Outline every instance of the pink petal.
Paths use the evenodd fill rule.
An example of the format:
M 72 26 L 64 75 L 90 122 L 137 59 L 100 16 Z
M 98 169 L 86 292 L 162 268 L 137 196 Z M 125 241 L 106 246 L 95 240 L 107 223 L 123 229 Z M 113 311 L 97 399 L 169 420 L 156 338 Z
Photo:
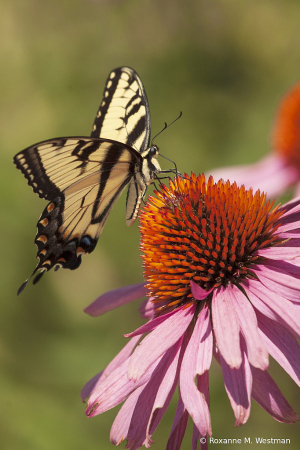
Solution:
M 148 319 L 148 320 L 153 318 L 156 308 L 155 309 L 155 304 L 151 301 L 153 297 L 149 297 L 151 298 L 148 298 L 142 302 L 139 308 L 139 312 L 140 312 L 142 318 Z
M 200 437 L 201 437 L 200 433 L 198 429 L 194 423 L 193 427 L 192 444 L 192 450 L 197 450 L 198 445 Z M 200 448 L 203 449 L 203 447 Z
M 212 302 L 212 317 L 214 333 L 219 351 L 227 363 L 232 368 L 239 368 L 242 362 L 242 356 L 240 346 L 240 328 L 238 318 L 230 295 L 231 287 L 224 288 L 223 286 L 214 290 Z
M 261 368 L 263 370 L 267 369 L 269 365 L 268 351 L 263 341 L 260 336 L 258 331 L 256 315 L 252 306 L 246 297 L 237 287 L 233 286 L 230 292 L 233 305 L 237 314 L 242 332 L 246 342 L 247 350 L 247 357 L 250 363 L 255 367 Z
M 104 371 L 101 372 L 97 374 L 85 384 L 81 391 L 80 397 L 81 397 L 82 402 L 86 402 L 84 401 L 89 398 L 92 392 L 95 388 L 95 387 L 100 385 L 102 382 L 103 378 L 102 376 Z
M 252 187 L 255 192 L 258 189 L 267 193 L 269 198 L 275 197 L 279 194 L 280 195 L 291 185 L 295 183 L 299 178 L 299 170 L 293 166 L 287 164 L 284 158 L 281 157 L 272 153 L 263 158 L 258 162 L 253 164 L 228 167 L 224 167 L 210 171 L 210 175 L 212 175 L 216 181 L 222 178 L 226 181 L 228 179 L 233 183 L 235 180 L 238 186 L 243 185 L 248 189 Z
M 279 221 L 280 222 L 282 218 L 290 215 L 296 212 L 299 212 L 300 210 L 300 199 L 298 196 L 294 196 L 296 197 L 294 198 L 280 207 L 280 211 L 281 210 L 285 211 L 281 217 Z M 298 183 L 299 185 L 299 180 Z
M 130 427 L 135 406 L 138 399 L 141 393 L 145 386 L 140 386 L 130 395 L 122 406 L 115 419 L 112 426 L 110 433 L 110 438 L 111 442 L 115 445 L 120 445 L 123 440 L 127 438 L 128 432 Z
M 257 255 L 267 258 L 283 261 L 281 260 L 292 260 L 300 256 L 300 239 L 290 239 L 283 245 L 272 247 L 267 248 L 257 251 Z
M 204 300 L 213 290 L 213 288 L 207 291 L 203 289 L 194 282 L 191 280 L 190 284 L 193 297 L 198 300 Z
M 251 404 L 250 399 L 251 401 L 252 376 L 250 366 L 246 356 L 243 354 L 243 361 L 241 365 L 238 369 L 231 369 L 222 356 L 220 355 L 225 388 L 231 404 L 236 420 L 235 426 L 243 424 L 248 420 L 250 414 Z
M 127 360 L 113 371 L 92 394 L 89 399 L 86 410 L 86 414 L 91 417 L 102 413 L 122 402 L 132 392 L 140 386 L 144 385 L 148 382 L 161 359 L 160 357 L 146 370 L 144 376 L 141 377 L 138 382 L 128 379 L 127 373 L 129 360 Z
M 151 442 L 151 436 L 163 415 L 158 410 L 159 418 L 153 429 L 152 422 L 153 414 L 157 420 L 156 409 L 163 407 L 164 413 L 167 407 L 166 402 L 169 404 L 177 385 L 177 378 L 175 384 L 175 379 L 177 371 L 178 359 L 180 354 L 182 339 L 167 351 L 156 368 L 147 384 L 141 393 L 135 405 L 130 428 L 127 437 L 128 443 L 128 447 L 133 450 L 143 445 L 148 446 Z M 149 434 L 150 425 L 151 429 Z
M 270 354 L 283 368 L 300 387 L 300 348 L 297 341 L 291 333 L 286 330 L 283 326 L 278 323 L 273 321 L 266 317 L 258 311 L 256 311 L 260 331 Z
M 280 323 L 288 329 L 300 339 L 300 311 L 293 304 L 293 303 L 274 292 L 270 292 L 268 288 L 263 285 L 258 281 L 254 280 L 247 280 L 248 287 L 247 292 L 250 300 L 257 309 L 272 320 L 275 320 Z
M 139 340 L 139 337 L 134 337 L 136 338 L 131 339 L 119 353 L 108 365 L 104 370 L 92 378 L 83 388 L 81 392 L 81 398 L 83 402 L 86 399 L 91 395 L 93 391 L 97 390 L 97 389 L 108 376 L 129 357 Z
M 263 272 L 267 271 L 274 272 L 278 275 L 279 272 L 281 278 L 282 274 L 291 277 L 295 280 L 295 286 L 298 286 L 300 279 L 300 269 L 297 265 L 290 261 L 286 261 L 282 260 L 281 261 L 273 260 L 268 260 L 263 264 L 259 265 Z M 285 242 L 285 245 L 298 246 L 298 241 L 300 244 L 300 239 L 290 239 Z M 299 257 L 296 257 L 295 260 L 299 262 Z
M 287 218 L 280 218 L 278 221 L 280 224 L 276 232 L 281 234 L 284 236 L 285 233 L 289 231 L 295 230 L 295 231 L 299 229 L 300 225 L 300 218 L 298 213 L 293 219 L 294 219 L 293 221 L 291 216 L 285 217 Z
M 194 343 L 197 360 L 196 363 L 196 370 L 194 375 L 198 374 L 200 375 L 209 369 L 211 365 L 213 344 L 213 338 L 210 317 L 210 310 L 206 304 L 200 312 L 196 322 L 192 337 L 194 336 Z
M 199 316 L 192 334 L 184 354 L 180 374 L 180 391 L 185 407 L 191 416 L 201 435 L 205 436 L 208 432 L 211 436 L 211 429 L 209 408 L 205 399 L 201 392 L 197 388 L 194 381 L 197 369 L 198 349 L 201 338 L 201 333 L 203 330 L 201 321 L 202 317 Z
M 270 266 L 265 266 L 260 265 L 259 270 L 254 267 L 255 272 L 259 279 L 269 290 L 274 292 L 290 300 L 296 301 L 300 302 L 300 280 L 282 271 L 277 271 L 273 270 Z M 293 266 L 297 269 L 297 266 Z
M 147 295 L 147 291 L 145 287 L 145 283 L 139 283 L 139 284 L 127 286 L 112 290 L 105 293 L 99 297 L 91 304 L 87 308 L 83 311 L 92 316 L 98 316 L 132 301 L 139 299 Z
M 179 450 L 185 433 L 189 417 L 189 415 L 184 406 L 181 396 L 179 396 L 177 407 L 174 420 L 169 438 L 167 443 L 166 450 Z
M 209 372 L 207 371 L 201 375 L 197 375 L 196 377 L 198 390 L 201 392 L 205 399 L 208 406 L 208 408 L 210 404 L 209 385 Z M 200 434 L 198 429 L 194 424 L 193 430 L 192 445 L 192 449 L 197 447 L 197 440 L 196 442 L 197 437 L 200 438 L 200 450 L 207 450 L 208 446 L 208 442 L 207 435 L 203 436 Z
M 150 320 L 145 324 L 140 327 L 134 331 L 125 335 L 125 337 L 131 337 L 144 334 L 152 331 L 171 317 L 175 315 L 175 317 L 179 309 L 176 309 L 172 311 L 163 315 L 157 317 Z
M 136 381 L 144 374 L 146 370 L 154 361 L 179 340 L 186 330 L 194 316 L 195 308 L 195 304 L 187 308 L 182 307 L 177 309 L 174 314 L 170 315 L 165 320 L 143 339 L 140 345 L 136 348 L 129 361 L 128 370 L 128 375 L 130 379 Z M 154 320 L 149 322 L 150 324 L 156 320 L 155 318 Z
M 153 406 L 147 430 L 147 435 L 150 437 L 154 432 L 162 418 L 172 398 L 178 383 L 179 373 L 178 366 L 181 362 L 181 358 L 183 347 L 183 339 L 180 339 L 174 348 L 173 353 L 174 351 L 178 352 L 175 354 L 173 359 L 170 363 L 166 374 L 160 384 Z
M 297 228 L 297 229 L 293 231 L 293 230 L 289 232 L 290 231 L 286 231 L 278 233 L 278 237 L 281 239 L 285 239 L 296 238 L 298 239 L 300 235 L 300 229 Z
M 298 420 L 298 416 L 289 404 L 272 378 L 267 371 L 261 371 L 260 369 L 252 368 L 253 381 L 252 392 L 252 398 L 275 419 L 280 422 L 289 423 L 293 423 Z

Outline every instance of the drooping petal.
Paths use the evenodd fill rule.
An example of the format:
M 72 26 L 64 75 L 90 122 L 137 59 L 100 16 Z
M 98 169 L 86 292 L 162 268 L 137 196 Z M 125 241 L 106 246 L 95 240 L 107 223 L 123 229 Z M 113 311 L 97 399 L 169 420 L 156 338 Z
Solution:
M 258 311 L 256 311 L 260 331 L 270 354 L 283 368 L 300 387 L 300 348 L 297 341 L 293 335 L 277 322 L 271 320 Z
M 269 364 L 268 352 L 266 347 L 258 332 L 257 321 L 255 313 L 253 308 L 243 293 L 234 285 L 230 291 L 232 303 L 237 314 L 242 332 L 246 342 L 247 350 L 247 357 L 251 365 L 262 369 L 263 370 L 267 369 Z
M 182 400 L 181 396 L 179 396 L 177 407 L 174 420 L 169 438 L 167 443 L 166 450 L 179 450 L 185 433 L 189 417 L 189 414 L 185 408 L 184 404 Z
M 253 382 L 252 389 L 252 398 L 276 420 L 280 422 L 289 423 L 293 423 L 298 420 L 298 416 L 289 404 L 272 378 L 267 371 L 263 371 L 252 367 Z
M 196 427 L 194 423 L 193 427 L 192 444 L 191 449 L 193 450 L 197 450 L 198 445 L 200 436 L 201 436 L 199 431 L 197 427 Z M 202 447 L 201 447 L 201 450 L 204 448 Z
M 115 445 L 120 445 L 120 443 L 124 441 L 127 437 L 130 426 L 131 425 L 132 417 L 136 403 L 140 395 L 144 388 L 144 386 L 140 386 L 128 397 L 118 413 L 114 421 L 110 431 L 110 438 L 111 442 Z
M 210 310 L 206 304 L 202 309 L 197 319 L 195 327 L 193 333 L 195 350 L 197 359 L 196 362 L 196 370 L 194 375 L 200 375 L 209 370 L 211 365 L 213 345 L 213 338 L 211 325 L 210 314 Z
M 182 399 L 187 410 L 191 416 L 201 435 L 204 436 L 208 433 L 211 435 L 210 415 L 207 403 L 204 397 L 195 384 L 195 377 L 197 372 L 198 352 L 199 343 L 203 337 L 203 333 L 207 329 L 203 330 L 201 320 L 206 315 L 206 310 L 203 308 L 197 320 L 197 322 L 184 354 L 180 374 L 180 388 Z
M 125 400 L 128 395 L 140 386 L 148 382 L 161 359 L 159 356 L 154 362 L 145 372 L 143 376 L 136 383 L 132 380 L 128 379 L 128 373 L 127 375 L 129 359 L 127 360 L 113 371 L 101 384 L 97 389 L 93 391 L 88 401 L 86 410 L 86 414 L 91 417 L 102 413 L 105 411 L 110 409 Z
M 300 302 L 300 269 L 298 266 L 282 261 L 281 262 L 268 260 L 268 264 L 262 264 L 252 267 L 256 274 L 264 285 L 271 290 L 291 300 L 298 301 Z
M 104 370 L 92 378 L 83 388 L 81 392 L 81 397 L 83 401 L 89 397 L 100 385 L 106 378 L 130 356 L 134 348 L 138 342 L 140 338 L 137 337 L 132 338 L 118 354 L 108 365 Z
M 230 294 L 231 287 L 225 288 L 221 287 L 214 290 L 212 302 L 212 318 L 215 338 L 220 352 L 227 363 L 232 368 L 239 368 L 242 362 L 242 356 L 240 346 L 240 328 L 238 319 Z
M 145 283 L 139 283 L 139 284 L 127 286 L 112 290 L 105 293 L 99 297 L 83 311 L 92 316 L 98 316 L 132 301 L 139 299 L 146 296 L 147 292 L 145 287 Z
M 260 273 L 256 275 L 258 275 L 261 282 L 267 289 L 269 292 L 269 297 L 272 297 L 273 293 L 275 293 L 279 295 L 283 298 L 296 302 L 300 302 L 300 295 L 299 297 L 300 290 L 297 289 L 297 290 L 292 287 L 283 284 L 280 279 L 281 275 L 278 274 L 278 279 L 276 280 L 271 280 L 270 278 L 266 277 Z
M 145 337 L 139 346 L 135 350 L 130 358 L 128 368 L 128 377 L 134 381 L 137 381 L 144 373 L 149 366 L 160 356 L 164 353 L 179 340 L 186 330 L 190 323 L 193 317 L 195 309 L 195 305 L 194 304 L 187 308 L 179 308 L 164 321 Z
M 251 404 L 251 400 L 252 376 L 250 366 L 246 355 L 243 352 L 243 361 L 241 365 L 238 369 L 231 369 L 220 354 L 220 358 L 223 374 L 225 388 L 233 410 L 236 419 L 235 426 L 243 424 L 248 420 L 250 414 Z
M 267 287 L 263 285 L 258 281 L 254 280 L 247 280 L 248 287 L 247 292 L 250 300 L 257 309 L 272 320 L 278 321 L 280 323 L 288 329 L 300 339 L 300 310 L 297 309 L 294 304 L 273 291 L 271 294 Z
M 167 372 L 159 386 L 159 388 L 153 406 L 152 411 L 147 429 L 147 436 L 150 437 L 154 432 L 162 418 L 172 398 L 178 383 L 179 375 L 179 368 L 181 364 L 182 356 L 185 343 L 183 338 L 178 341 L 173 351 L 177 351 L 173 359 L 170 363 Z
M 181 348 L 182 338 L 176 344 L 167 351 L 153 373 L 151 378 L 144 387 L 135 405 L 131 423 L 127 437 L 128 443 L 128 447 L 133 450 L 143 445 L 148 446 L 151 442 L 151 436 L 162 417 L 159 418 L 154 428 L 151 426 L 153 415 L 157 408 L 164 407 L 167 400 L 169 404 L 177 383 L 174 385 L 177 370 L 178 360 Z M 152 430 L 149 433 L 150 425 Z M 168 395 L 171 391 L 171 396 Z

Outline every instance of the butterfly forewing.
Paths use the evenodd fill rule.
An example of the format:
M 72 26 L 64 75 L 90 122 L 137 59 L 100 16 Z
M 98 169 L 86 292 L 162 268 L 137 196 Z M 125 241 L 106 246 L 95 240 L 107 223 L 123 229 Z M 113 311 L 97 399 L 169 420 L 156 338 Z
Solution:
M 43 212 L 37 225 L 38 229 L 35 241 L 37 245 L 39 262 L 33 273 L 40 269 L 49 270 L 54 266 L 75 269 L 80 265 L 82 254 L 93 251 L 113 205 L 142 163 L 142 158 L 139 153 L 130 147 L 112 140 L 79 137 L 75 138 L 56 139 L 47 142 L 43 142 L 21 152 L 14 158 L 18 167 L 25 160 L 26 167 L 22 166 L 22 170 L 33 189 L 43 197 L 51 200 Z
M 103 95 L 103 99 L 95 119 L 91 136 L 96 137 L 109 138 L 129 145 L 141 152 L 149 146 L 151 129 L 150 112 L 149 106 L 145 90 L 140 79 L 134 70 L 127 67 L 122 67 L 116 69 L 111 72 L 107 80 Z
M 130 162 L 131 160 L 131 155 L 135 155 L 133 159 L 137 161 L 136 152 L 128 146 L 124 146 L 107 139 L 96 139 L 84 137 L 72 138 L 60 138 L 42 142 L 26 149 L 15 156 L 14 161 L 16 165 L 22 172 L 27 179 L 28 183 L 39 196 L 48 200 L 52 200 L 62 191 L 73 183 L 78 181 L 92 173 L 101 170 L 107 170 L 109 175 L 111 167 L 121 162 L 125 162 L 126 155 L 130 154 Z M 120 154 L 124 148 L 126 150 L 120 160 Z

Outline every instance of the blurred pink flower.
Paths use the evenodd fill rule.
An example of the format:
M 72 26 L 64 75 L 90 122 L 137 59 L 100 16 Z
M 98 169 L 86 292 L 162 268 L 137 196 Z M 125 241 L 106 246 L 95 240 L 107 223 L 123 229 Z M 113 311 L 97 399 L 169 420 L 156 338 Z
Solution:
M 273 127 L 271 139 L 272 152 L 254 164 L 223 167 L 211 170 L 210 174 L 217 180 L 221 178 L 236 182 L 238 186 L 244 184 L 247 189 L 252 188 L 255 190 L 259 189 L 267 192 L 269 198 L 280 196 L 289 188 L 293 188 L 295 197 L 300 195 L 300 82 L 285 95 L 279 106 Z
M 251 397 L 279 422 L 292 423 L 299 419 L 268 372 L 269 354 L 277 361 L 296 383 L 300 386 L 300 351 L 297 341 L 300 337 L 300 198 L 273 209 L 273 202 L 267 201 L 265 195 L 221 180 L 215 184 L 211 176 L 207 182 L 204 175 L 196 177 L 193 173 L 189 179 L 178 179 L 152 196 L 140 215 L 141 246 L 146 288 L 142 284 L 105 294 L 105 303 L 119 295 L 120 304 L 125 293 L 125 303 L 148 291 L 149 299 L 142 305 L 142 314 L 150 319 L 147 323 L 128 335 L 132 339 L 108 366 L 83 387 L 82 399 L 88 398 L 86 414 L 91 417 L 101 413 L 125 401 L 114 421 L 110 436 L 111 442 L 118 445 L 126 438 L 127 448 L 134 450 L 152 443 L 151 437 L 163 416 L 177 387 L 179 388 L 179 399 L 173 425 L 166 448 L 170 450 L 179 449 L 190 417 L 194 422 L 192 448 L 196 450 L 199 440 L 201 449 L 207 448 L 207 436 L 212 436 L 209 406 L 209 372 L 213 354 L 222 368 L 225 388 L 236 419 L 235 425 L 245 424 L 250 414 Z M 85 310 L 93 315 L 101 314 L 101 297 Z

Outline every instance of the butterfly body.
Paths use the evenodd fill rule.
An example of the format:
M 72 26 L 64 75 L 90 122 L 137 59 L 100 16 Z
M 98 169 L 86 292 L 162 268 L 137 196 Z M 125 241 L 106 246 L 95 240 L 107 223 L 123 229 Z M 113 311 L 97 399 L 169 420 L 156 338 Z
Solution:
M 156 173 L 161 172 L 157 157 L 159 153 L 158 148 L 150 144 L 150 112 L 145 90 L 137 74 L 130 68 L 123 67 L 113 70 L 107 80 L 102 102 L 94 122 L 91 137 L 68 137 L 52 139 L 31 146 L 14 156 L 14 162 L 21 171 L 36 194 L 50 202 L 44 210 L 37 224 L 37 232 L 35 240 L 38 249 L 37 254 L 39 261 L 32 275 L 41 270 L 33 282 L 38 281 L 44 272 L 54 267 L 56 271 L 60 267 L 75 270 L 80 264 L 82 255 L 93 251 L 113 205 L 127 185 L 126 220 L 127 225 L 131 225 L 137 217 L 140 205 L 148 186 L 152 181 Z M 18 294 L 25 288 L 27 279 L 19 289 Z

